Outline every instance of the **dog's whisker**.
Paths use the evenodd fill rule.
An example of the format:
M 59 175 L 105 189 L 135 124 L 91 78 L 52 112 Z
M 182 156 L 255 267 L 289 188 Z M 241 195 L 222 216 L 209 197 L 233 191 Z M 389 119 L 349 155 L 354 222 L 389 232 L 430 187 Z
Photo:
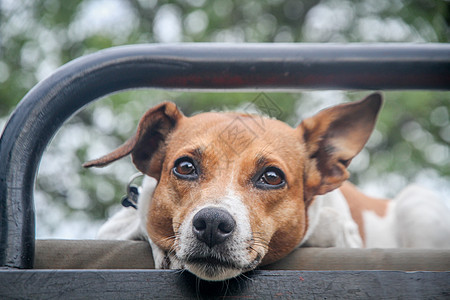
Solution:
M 175 255 L 176 253 L 177 247 L 178 246 L 174 243 L 171 247 L 168 252 L 168 255 Z
M 239 279 L 243 281 L 244 281 L 244 279 L 248 281 L 252 281 L 254 280 L 245 274 L 243 273 L 237 278 Z
M 187 269 L 177 269 L 173 271 L 175 272 L 174 273 L 178 275 L 178 277 L 181 277 L 182 275 L 186 270 Z
M 166 242 L 171 240 L 175 240 L 176 238 L 176 236 L 174 235 L 172 236 L 166 237 L 159 240 L 158 242 L 161 243 Z

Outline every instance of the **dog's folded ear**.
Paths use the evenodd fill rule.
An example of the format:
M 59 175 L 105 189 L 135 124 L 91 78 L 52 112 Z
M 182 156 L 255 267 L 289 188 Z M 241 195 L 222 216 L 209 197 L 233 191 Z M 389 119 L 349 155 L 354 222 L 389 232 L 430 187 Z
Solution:
M 308 157 L 306 158 L 305 167 L 305 201 L 311 200 L 316 195 L 324 194 L 340 186 L 349 176 L 347 168 L 352 159 L 361 151 L 373 131 L 378 113 L 382 104 L 382 95 L 379 93 L 374 93 L 359 101 L 342 104 L 324 110 L 312 117 L 304 120 L 298 127 L 305 144 Z
M 148 110 L 140 120 L 136 134 L 128 140 L 122 145 L 112 152 L 100 158 L 84 163 L 82 167 L 102 167 L 131 153 L 133 162 L 140 171 L 158 180 L 160 176 L 162 162 L 164 157 L 165 139 L 174 128 L 179 120 L 184 117 L 175 104 L 171 102 L 164 102 Z

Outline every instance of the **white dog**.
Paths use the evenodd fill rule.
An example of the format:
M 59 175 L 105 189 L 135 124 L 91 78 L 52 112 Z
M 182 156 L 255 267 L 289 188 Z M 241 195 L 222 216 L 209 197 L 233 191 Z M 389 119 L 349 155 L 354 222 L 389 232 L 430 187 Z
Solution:
M 304 121 L 295 129 L 277 120 L 252 115 L 233 113 L 204 113 L 186 118 L 173 103 L 167 102 L 150 109 L 141 119 L 136 135 L 110 154 L 87 163 L 84 167 L 103 166 L 131 153 L 135 165 L 145 176 L 138 202 L 138 209 L 124 208 L 100 229 L 99 239 L 148 239 L 152 247 L 156 268 L 183 268 L 206 280 L 223 280 L 237 276 L 258 266 L 279 260 L 301 245 L 324 247 L 406 247 L 439 248 L 450 247 L 450 213 L 444 204 L 434 195 L 417 187 L 409 187 L 393 200 L 377 199 L 364 195 L 346 180 L 349 176 L 347 167 L 355 155 L 360 152 L 372 132 L 382 101 L 380 94 L 375 93 L 360 101 L 331 107 Z

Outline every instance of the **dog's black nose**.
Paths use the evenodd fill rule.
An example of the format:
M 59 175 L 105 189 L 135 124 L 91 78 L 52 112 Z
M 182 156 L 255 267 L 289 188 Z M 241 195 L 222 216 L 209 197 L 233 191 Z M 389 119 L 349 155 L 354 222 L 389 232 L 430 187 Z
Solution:
M 193 232 L 197 238 L 199 240 L 207 244 L 211 248 L 216 245 L 224 242 L 231 235 L 235 228 L 236 223 L 232 216 L 226 211 L 222 209 L 214 207 L 208 207 L 202 209 L 196 213 L 193 219 Z

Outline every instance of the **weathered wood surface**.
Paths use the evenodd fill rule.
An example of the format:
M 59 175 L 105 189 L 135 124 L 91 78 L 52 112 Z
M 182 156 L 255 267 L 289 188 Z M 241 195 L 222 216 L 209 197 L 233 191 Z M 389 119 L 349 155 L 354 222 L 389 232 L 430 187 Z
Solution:
M 212 283 L 200 281 L 187 272 L 152 270 L 8 270 L 2 269 L 0 273 L 0 299 L 94 299 L 98 298 L 107 299 L 217 299 L 237 298 L 252 299 L 340 299 L 450 299 L 450 272 L 411 272 L 389 271 L 272 271 L 260 270 L 226 282 Z

